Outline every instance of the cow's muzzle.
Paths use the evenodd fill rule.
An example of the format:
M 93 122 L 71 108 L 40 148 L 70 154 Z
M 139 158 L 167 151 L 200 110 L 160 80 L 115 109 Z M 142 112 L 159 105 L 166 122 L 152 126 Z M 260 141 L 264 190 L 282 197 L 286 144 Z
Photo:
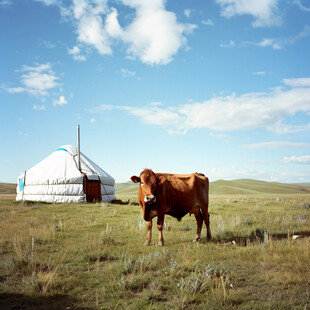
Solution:
M 145 203 L 152 204 L 156 202 L 156 197 L 153 195 L 148 195 L 150 196 L 145 196 L 144 201 Z

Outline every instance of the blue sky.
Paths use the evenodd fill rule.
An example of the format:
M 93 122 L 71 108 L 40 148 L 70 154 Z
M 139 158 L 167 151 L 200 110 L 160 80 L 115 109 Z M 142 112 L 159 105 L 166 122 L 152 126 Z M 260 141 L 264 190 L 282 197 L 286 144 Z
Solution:
M 310 3 L 306 0 L 166 0 L 0 0 L 0 55 L 1 59 L 0 82 L 0 132 L 2 144 L 0 155 L 0 182 L 15 182 L 19 174 L 28 169 L 57 149 L 60 145 L 71 144 L 76 145 L 76 125 L 81 125 L 81 151 L 103 168 L 119 182 L 129 181 L 131 175 L 138 174 L 146 167 L 158 172 L 189 173 L 197 171 L 206 174 L 211 180 L 247 178 L 293 183 L 310 181 Z

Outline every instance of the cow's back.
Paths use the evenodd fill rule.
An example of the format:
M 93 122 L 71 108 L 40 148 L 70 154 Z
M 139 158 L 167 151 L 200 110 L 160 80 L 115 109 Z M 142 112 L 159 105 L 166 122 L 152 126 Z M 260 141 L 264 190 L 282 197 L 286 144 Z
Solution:
M 186 174 L 178 174 L 156 173 L 157 178 L 162 176 L 166 178 L 166 182 L 164 182 L 161 189 L 158 194 L 158 197 L 161 203 L 163 203 L 166 207 L 165 213 L 177 218 L 180 219 L 187 213 L 197 213 L 200 206 L 208 204 L 208 199 L 209 183 L 208 178 L 203 175 L 198 173 Z

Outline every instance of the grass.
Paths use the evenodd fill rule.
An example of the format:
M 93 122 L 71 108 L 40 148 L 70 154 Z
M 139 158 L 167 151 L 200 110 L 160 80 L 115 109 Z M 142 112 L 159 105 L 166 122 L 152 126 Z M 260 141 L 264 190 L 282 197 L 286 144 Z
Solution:
M 0 194 L 7 194 L 5 195 L 10 194 L 16 194 L 16 190 L 17 184 L 7 183 L 1 183 L 0 181 Z
M 23 205 L 6 196 L 0 197 L 0 308 L 9 309 L 197 309 L 310 309 L 310 276 L 310 242 L 309 238 L 272 240 L 267 243 L 252 242 L 247 247 L 235 245 L 230 241 L 247 238 L 258 228 L 266 229 L 271 235 L 310 231 L 310 194 L 254 195 L 210 195 L 211 230 L 214 242 L 192 243 L 196 228 L 195 217 L 185 216 L 180 223 L 167 215 L 164 232 L 166 247 L 157 247 L 156 242 L 158 235 L 155 225 L 153 229 L 153 242 L 151 246 L 144 246 L 146 231 L 139 206 L 132 204 L 45 204 L 39 203 Z M 125 201 L 135 202 L 134 187 L 130 189 L 124 187 L 117 197 Z M 203 237 L 207 233 L 204 226 Z

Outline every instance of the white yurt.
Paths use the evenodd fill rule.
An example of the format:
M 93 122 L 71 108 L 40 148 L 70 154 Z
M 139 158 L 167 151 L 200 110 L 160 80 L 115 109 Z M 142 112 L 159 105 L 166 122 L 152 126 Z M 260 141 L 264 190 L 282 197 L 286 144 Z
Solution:
M 18 178 L 17 191 L 17 195 L 16 200 L 29 201 L 39 201 L 55 203 L 70 202 L 91 202 L 95 201 L 108 202 L 115 199 L 115 190 L 114 186 L 115 182 L 114 178 L 107 173 L 83 154 L 78 152 L 76 147 L 70 145 L 66 145 L 59 148 L 46 158 L 28 170 Z

